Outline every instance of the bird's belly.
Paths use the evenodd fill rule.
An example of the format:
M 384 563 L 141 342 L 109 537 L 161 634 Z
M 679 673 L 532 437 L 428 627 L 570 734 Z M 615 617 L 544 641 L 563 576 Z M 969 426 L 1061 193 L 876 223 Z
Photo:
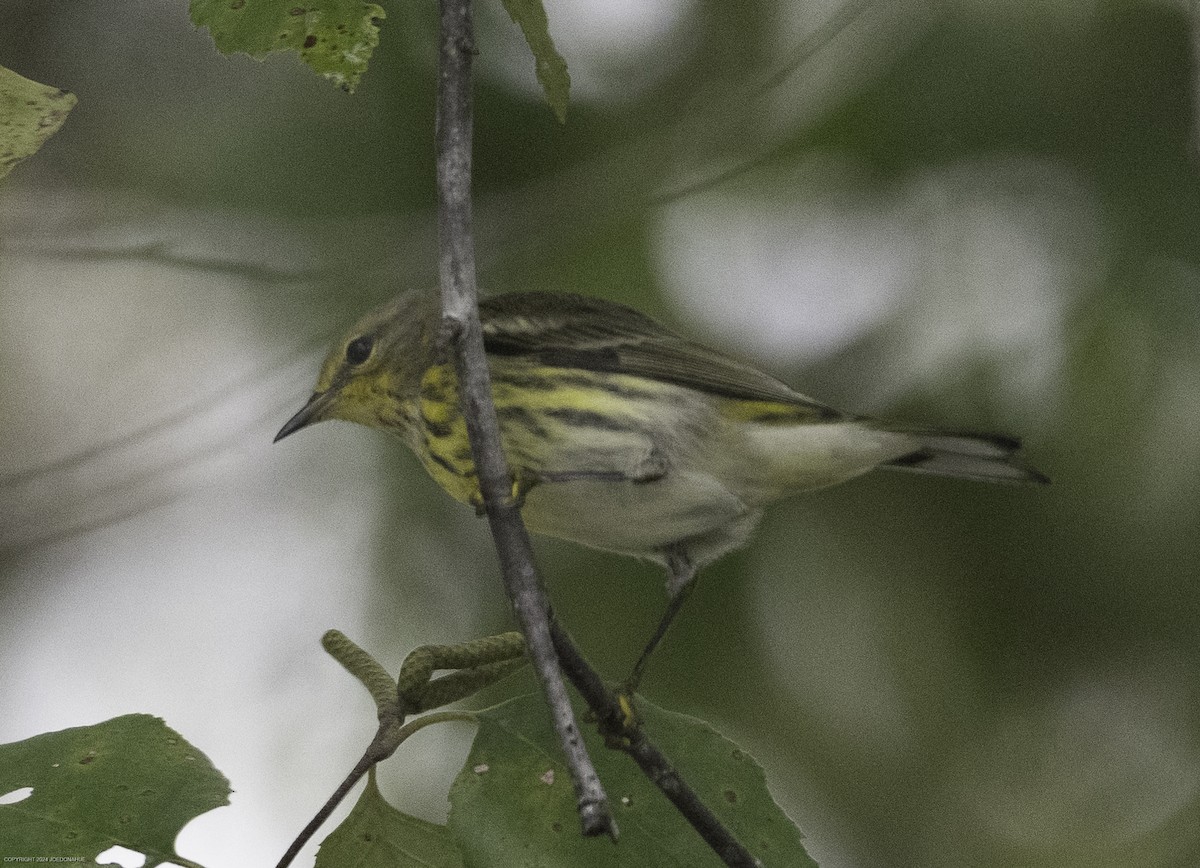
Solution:
M 675 470 L 662 479 L 649 482 L 581 480 L 539 485 L 528 493 L 522 515 L 531 530 L 598 548 L 637 555 L 653 556 L 670 544 L 706 533 L 723 526 L 746 514 L 749 508 L 710 474 Z

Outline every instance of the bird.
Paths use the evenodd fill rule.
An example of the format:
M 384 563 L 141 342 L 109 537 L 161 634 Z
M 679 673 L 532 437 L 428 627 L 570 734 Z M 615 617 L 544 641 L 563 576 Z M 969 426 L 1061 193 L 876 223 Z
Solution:
M 990 482 L 1046 484 L 1048 478 L 1019 460 L 1020 441 L 1005 435 L 937 430 L 840 411 L 805 395 L 751 365 L 686 338 L 627 305 L 565 292 L 515 292 L 484 298 L 478 307 L 502 445 L 513 480 L 513 496 L 530 531 L 656 562 L 666 569 L 667 608 L 625 684 L 635 690 L 649 659 L 694 586 L 698 570 L 748 542 L 766 507 L 788 496 L 834 485 L 879 468 Z M 462 410 L 453 358 L 445 339 L 438 293 L 409 290 L 364 316 L 329 350 L 310 400 L 277 432 L 276 442 L 321 420 L 340 419 L 396 433 L 416 455 L 433 479 L 458 502 L 483 508 Z

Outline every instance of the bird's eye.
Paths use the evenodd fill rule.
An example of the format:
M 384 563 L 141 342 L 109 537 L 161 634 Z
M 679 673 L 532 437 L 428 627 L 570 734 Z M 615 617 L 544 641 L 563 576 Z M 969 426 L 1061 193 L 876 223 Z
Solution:
M 372 337 L 368 335 L 363 335 L 354 339 L 347 345 L 345 354 L 347 362 L 353 365 L 361 364 L 369 358 L 372 352 L 374 342 Z

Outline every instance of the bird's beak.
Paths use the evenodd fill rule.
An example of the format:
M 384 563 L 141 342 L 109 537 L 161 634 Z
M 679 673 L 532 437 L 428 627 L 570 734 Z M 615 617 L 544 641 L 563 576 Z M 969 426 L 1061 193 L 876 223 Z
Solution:
M 303 428 L 322 420 L 326 411 L 336 395 L 336 391 L 332 388 L 322 392 L 315 392 L 301 409 L 286 422 L 276 435 L 273 442 L 277 442 Z

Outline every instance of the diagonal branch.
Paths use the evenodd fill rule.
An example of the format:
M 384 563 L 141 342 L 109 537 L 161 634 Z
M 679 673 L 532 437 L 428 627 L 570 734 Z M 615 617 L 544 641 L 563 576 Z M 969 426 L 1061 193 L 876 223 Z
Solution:
M 551 612 L 550 619 L 551 635 L 564 672 L 597 718 L 600 730 L 608 737 L 609 746 L 624 751 L 636 762 L 646 776 L 672 803 L 681 814 L 729 868 L 761 868 L 762 863 L 755 859 L 703 802 L 672 765 L 665 755 L 649 740 L 640 724 L 629 722 L 629 715 L 613 693 L 581 654 L 578 648 Z
M 504 582 L 550 708 L 574 784 L 584 835 L 618 834 L 605 793 L 586 750 L 573 713 L 551 641 L 548 620 L 549 607 L 534 565 L 528 534 L 512 496 L 511 479 L 501 446 L 479 318 L 471 217 L 471 148 L 472 136 L 471 63 L 475 54 L 470 0 L 440 0 L 441 13 L 436 148 L 439 207 L 439 264 L 444 326 L 453 346 L 462 407 L 481 493 L 499 557 Z
M 559 660 L 605 731 L 642 769 L 729 867 L 750 868 L 760 865 L 711 812 L 636 724 L 627 723 L 621 705 L 555 620 L 533 563 L 530 539 L 513 496 L 512 481 L 501 446 L 479 316 L 471 219 L 471 142 L 472 138 L 471 63 L 474 52 L 470 0 L 440 0 L 441 18 L 437 124 L 437 163 L 439 206 L 440 271 L 444 331 L 453 346 L 462 407 L 480 487 L 507 590 L 526 639 L 528 651 L 545 692 L 574 783 L 584 834 L 616 833 L 616 825 L 608 809 L 607 798 L 585 748 L 563 684 Z

